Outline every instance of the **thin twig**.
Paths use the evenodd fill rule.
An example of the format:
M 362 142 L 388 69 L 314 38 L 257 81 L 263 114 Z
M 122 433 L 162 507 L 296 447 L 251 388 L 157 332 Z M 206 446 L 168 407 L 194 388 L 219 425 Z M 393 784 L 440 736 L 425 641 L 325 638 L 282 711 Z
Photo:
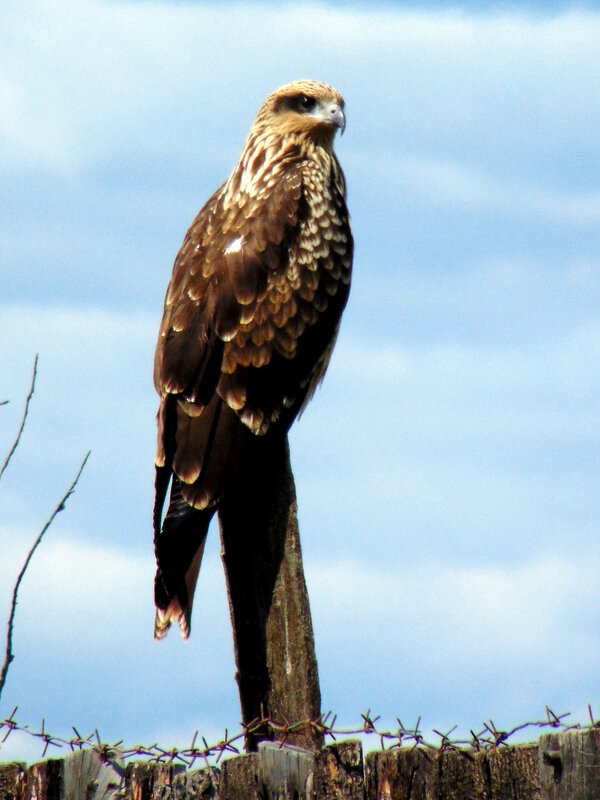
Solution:
M 35 355 L 30 389 L 26 399 L 22 419 L 16 438 L 0 470 L 0 478 L 1 478 L 19 444 L 20 439 L 25 426 L 30 402 L 34 393 L 37 373 L 38 354 Z
M 83 460 L 75 478 L 68 489 L 44 525 L 29 552 L 17 579 L 13 592 L 10 616 L 8 621 L 5 658 L 0 675 L 0 698 L 6 681 L 9 666 L 14 659 L 14 655 L 12 651 L 12 639 L 18 592 L 23 578 L 35 551 L 40 543 L 43 537 L 57 515 L 64 509 L 66 501 L 73 493 L 89 457 L 91 451 L 88 451 Z

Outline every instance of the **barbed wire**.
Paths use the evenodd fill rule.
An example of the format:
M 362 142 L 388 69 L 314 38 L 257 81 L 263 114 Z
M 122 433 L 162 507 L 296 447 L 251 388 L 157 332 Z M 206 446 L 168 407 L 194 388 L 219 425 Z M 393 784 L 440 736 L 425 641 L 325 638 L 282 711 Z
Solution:
M 478 751 L 497 749 L 508 744 L 508 740 L 527 729 L 538 730 L 549 729 L 561 732 L 599 728 L 600 722 L 595 720 L 589 704 L 590 723 L 567 723 L 570 713 L 557 714 L 547 705 L 544 719 L 518 724 L 509 730 L 498 729 L 492 720 L 482 723 L 482 729 L 477 733 L 471 728 L 469 738 L 452 737 L 457 725 L 445 733 L 432 728 L 436 741 L 427 740 L 421 729 L 420 716 L 413 728 L 406 728 L 397 717 L 398 729 L 390 730 L 380 727 L 381 716 L 372 714 L 370 708 L 361 716 L 362 722 L 356 727 L 336 727 L 337 716 L 329 712 L 318 717 L 289 724 L 264 716 L 242 725 L 240 731 L 231 736 L 226 728 L 223 739 L 210 745 L 204 736 L 199 737 L 196 730 L 188 747 L 178 748 L 164 748 L 158 744 L 125 746 L 122 739 L 112 744 L 103 741 L 97 729 L 85 737 L 73 726 L 74 737 L 55 736 L 48 732 L 43 718 L 39 729 L 16 720 L 17 706 L 8 718 L 0 721 L 0 744 L 4 743 L 13 732 L 21 732 L 41 741 L 43 759 L 50 748 L 77 750 L 88 748 L 96 752 L 102 761 L 128 760 L 138 757 L 160 764 L 179 763 L 190 769 L 199 760 L 210 766 L 211 762 L 218 763 L 226 753 L 240 754 L 243 746 L 250 736 L 259 734 L 267 739 L 273 739 L 283 747 L 291 736 L 307 733 L 324 740 L 363 735 L 378 738 L 381 750 L 390 750 L 405 747 L 439 755 L 449 751 L 463 751 L 468 748 Z
M 590 724 L 568 724 L 569 713 L 556 714 L 547 705 L 544 719 L 522 723 L 509 730 L 499 730 L 491 719 L 486 722 L 478 733 L 471 729 L 469 738 L 453 737 L 457 725 L 445 733 L 433 728 L 432 732 L 437 741 L 427 740 L 421 728 L 420 716 L 413 728 L 406 728 L 398 717 L 396 730 L 382 728 L 381 716 L 372 714 L 369 708 L 361 717 L 361 722 L 358 726 L 347 728 L 336 726 L 337 716 L 331 712 L 291 724 L 278 721 L 263 714 L 249 723 L 241 725 L 241 730 L 231 736 L 226 728 L 223 739 L 211 745 L 204 736 L 199 737 L 196 731 L 188 748 L 164 748 L 158 744 L 125 746 L 122 740 L 111 744 L 103 741 L 97 729 L 85 737 L 73 726 L 74 737 L 59 736 L 49 733 L 43 718 L 39 729 L 16 720 L 17 706 L 8 718 L 0 721 L 0 748 L 14 732 L 23 733 L 41 742 L 43 759 L 51 748 L 74 751 L 86 748 L 95 751 L 102 760 L 108 762 L 141 758 L 160 764 L 179 763 L 190 769 L 199 759 L 210 767 L 211 761 L 218 763 L 225 753 L 239 754 L 250 738 L 272 739 L 283 747 L 289 739 L 304 734 L 309 738 L 335 741 L 338 737 L 371 736 L 377 739 L 382 750 L 406 747 L 436 754 L 452 751 L 466 752 L 465 747 L 480 751 L 506 746 L 509 740 L 517 734 L 529 729 L 578 730 L 600 727 L 600 721 L 596 721 L 589 705 Z M 34 553 L 42 538 L 75 489 L 90 454 L 83 460 L 76 477 L 44 526 L 29 553 L 15 585 L 7 633 L 6 654 L 0 673 L 0 696 L 3 689 L 9 667 L 14 659 L 12 648 L 12 630 L 19 586 Z M 13 444 L 0 469 L 1 478 L 21 440 L 36 382 L 38 359 L 36 354 L 33 367 L 30 390 L 26 398 L 20 426 Z

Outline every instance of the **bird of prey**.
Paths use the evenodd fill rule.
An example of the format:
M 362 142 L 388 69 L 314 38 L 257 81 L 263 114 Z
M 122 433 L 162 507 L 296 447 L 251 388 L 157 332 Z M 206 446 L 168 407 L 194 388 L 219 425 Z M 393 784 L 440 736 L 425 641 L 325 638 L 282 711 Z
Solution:
M 154 511 L 156 638 L 163 638 L 172 622 L 178 621 L 184 638 L 189 637 L 192 602 L 209 523 L 232 482 L 248 441 L 255 437 L 284 436 L 323 378 L 329 361 L 349 291 L 353 253 L 344 176 L 333 149 L 334 135 L 345 128 L 344 101 L 336 89 L 322 83 L 305 80 L 287 84 L 270 95 L 261 107 L 231 177 L 210 198 L 191 225 L 177 257 L 166 296 L 155 358 L 154 381 L 160 398 Z M 163 521 L 163 506 L 170 485 L 170 500 Z

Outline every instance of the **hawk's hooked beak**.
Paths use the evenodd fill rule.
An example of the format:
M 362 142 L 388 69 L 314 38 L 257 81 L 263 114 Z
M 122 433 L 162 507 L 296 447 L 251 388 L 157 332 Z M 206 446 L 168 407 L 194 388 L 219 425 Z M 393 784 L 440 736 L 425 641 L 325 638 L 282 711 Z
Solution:
M 335 126 L 340 129 L 341 134 L 343 134 L 346 124 L 346 120 L 344 112 L 341 106 L 336 103 L 323 103 L 318 106 L 314 115 L 329 125 Z
M 328 107 L 326 115 L 331 123 L 340 129 L 340 135 L 343 135 L 346 124 L 346 118 L 343 110 L 337 103 L 333 103 Z

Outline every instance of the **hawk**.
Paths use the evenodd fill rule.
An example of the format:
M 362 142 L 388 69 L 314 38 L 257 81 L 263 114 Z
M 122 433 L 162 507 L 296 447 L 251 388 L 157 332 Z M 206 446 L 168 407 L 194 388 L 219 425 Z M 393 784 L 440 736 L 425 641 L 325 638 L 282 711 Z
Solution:
M 160 398 L 154 510 L 156 639 L 164 638 L 172 622 L 178 622 L 184 639 L 189 637 L 192 603 L 209 522 L 235 478 L 246 444 L 254 437 L 285 436 L 297 415 L 302 411 L 326 372 L 349 291 L 353 254 L 344 176 L 333 149 L 334 135 L 345 128 L 344 100 L 333 87 L 308 80 L 291 83 L 272 93 L 262 104 L 232 175 L 205 204 L 191 226 L 176 259 L 166 297 L 155 357 L 154 382 Z M 163 506 L 170 486 L 169 506 L 163 521 Z

